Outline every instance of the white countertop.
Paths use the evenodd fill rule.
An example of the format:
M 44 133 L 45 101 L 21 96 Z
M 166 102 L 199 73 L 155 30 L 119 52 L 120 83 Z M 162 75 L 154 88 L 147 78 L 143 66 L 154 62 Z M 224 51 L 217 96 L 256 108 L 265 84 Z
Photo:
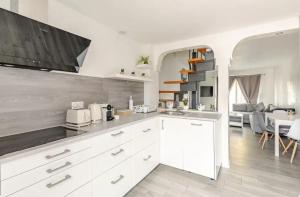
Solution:
M 20 151 L 4 155 L 0 157 L 0 164 L 11 160 L 18 159 L 18 158 L 30 155 L 49 149 L 59 146 L 66 145 L 74 142 L 88 139 L 94 136 L 101 135 L 106 133 L 123 127 L 132 125 L 142 121 L 156 117 L 169 117 L 173 118 L 194 119 L 208 121 L 216 121 L 221 118 L 222 114 L 215 112 L 187 112 L 183 115 L 170 115 L 162 114 L 158 112 L 152 112 L 154 113 L 142 114 L 140 113 L 129 116 L 122 116 L 119 120 L 115 120 L 107 122 L 102 121 L 98 123 L 85 127 L 83 127 L 80 129 L 87 132 L 83 134 L 78 136 L 63 139 L 27 149 Z

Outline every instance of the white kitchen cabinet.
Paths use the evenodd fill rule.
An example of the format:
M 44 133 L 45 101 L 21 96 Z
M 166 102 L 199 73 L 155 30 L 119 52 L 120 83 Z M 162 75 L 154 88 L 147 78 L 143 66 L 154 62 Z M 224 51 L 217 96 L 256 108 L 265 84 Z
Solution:
M 214 179 L 216 179 L 221 165 L 220 151 L 221 143 L 221 134 L 219 129 L 220 121 L 209 121 L 185 119 L 173 117 L 175 118 L 161 117 L 161 138 L 160 142 L 161 156 L 161 163 L 170 166 L 188 171 Z
M 160 138 L 161 146 L 161 163 L 170 166 L 181 169 L 183 169 L 183 147 L 184 127 L 185 120 L 181 119 L 169 118 L 161 118 L 160 127 L 161 125 L 161 140 Z
M 134 185 L 133 184 L 133 168 L 132 159 L 128 159 L 117 166 L 113 168 L 107 172 L 93 180 L 93 197 L 121 197 L 125 195 Z
M 184 156 L 184 160 L 183 169 L 194 173 L 209 177 L 214 177 L 215 175 L 214 164 L 215 160 L 214 153 L 214 126 L 213 122 L 207 121 L 187 120 L 185 123 L 186 128 L 184 136 L 184 141 L 185 141 L 183 154 Z
M 91 180 L 92 176 L 90 161 L 87 161 L 64 171 L 60 173 L 31 186 L 16 193 L 10 196 L 13 197 L 31 197 L 35 196 L 40 197 L 40 196 L 47 197 L 63 197 L 70 193 Z
M 64 197 L 92 197 L 92 183 L 89 183 L 87 184 L 83 186 L 82 186 L 76 190 Z
M 138 183 L 152 171 L 159 163 L 160 158 L 159 157 L 159 143 L 157 142 L 139 153 L 133 158 L 133 175 L 134 173 L 133 181 L 133 185 L 135 185 Z

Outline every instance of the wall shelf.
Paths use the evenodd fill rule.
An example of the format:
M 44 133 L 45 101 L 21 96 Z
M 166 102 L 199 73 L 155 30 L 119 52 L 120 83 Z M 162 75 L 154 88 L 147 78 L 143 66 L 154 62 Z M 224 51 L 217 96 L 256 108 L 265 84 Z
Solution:
M 124 74 L 110 74 L 112 75 L 108 75 L 108 76 L 104 78 L 116 79 L 118 80 L 131 81 L 146 82 L 152 82 L 152 79 L 148 77 L 136 76 Z
M 148 64 L 139 64 L 135 66 L 138 68 L 141 69 L 152 69 L 152 65 Z

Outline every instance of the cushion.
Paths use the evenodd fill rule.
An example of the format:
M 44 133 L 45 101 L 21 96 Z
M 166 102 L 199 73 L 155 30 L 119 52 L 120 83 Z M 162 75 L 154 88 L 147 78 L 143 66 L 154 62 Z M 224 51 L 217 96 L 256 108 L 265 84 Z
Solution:
M 265 109 L 264 103 L 260 102 L 262 103 L 260 103 L 255 106 L 255 110 L 259 112 L 263 112 Z
M 251 104 L 247 104 L 247 112 L 252 112 L 256 110 L 255 106 Z
M 233 104 L 233 111 L 239 111 L 246 112 L 247 110 L 247 105 L 245 104 Z

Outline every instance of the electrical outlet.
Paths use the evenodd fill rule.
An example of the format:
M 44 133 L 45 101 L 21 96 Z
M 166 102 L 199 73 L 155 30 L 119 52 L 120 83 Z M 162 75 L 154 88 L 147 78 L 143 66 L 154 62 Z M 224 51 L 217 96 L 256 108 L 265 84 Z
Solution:
M 84 102 L 83 101 L 80 101 L 76 102 L 71 102 L 71 105 L 72 109 L 83 109 L 84 107 Z

